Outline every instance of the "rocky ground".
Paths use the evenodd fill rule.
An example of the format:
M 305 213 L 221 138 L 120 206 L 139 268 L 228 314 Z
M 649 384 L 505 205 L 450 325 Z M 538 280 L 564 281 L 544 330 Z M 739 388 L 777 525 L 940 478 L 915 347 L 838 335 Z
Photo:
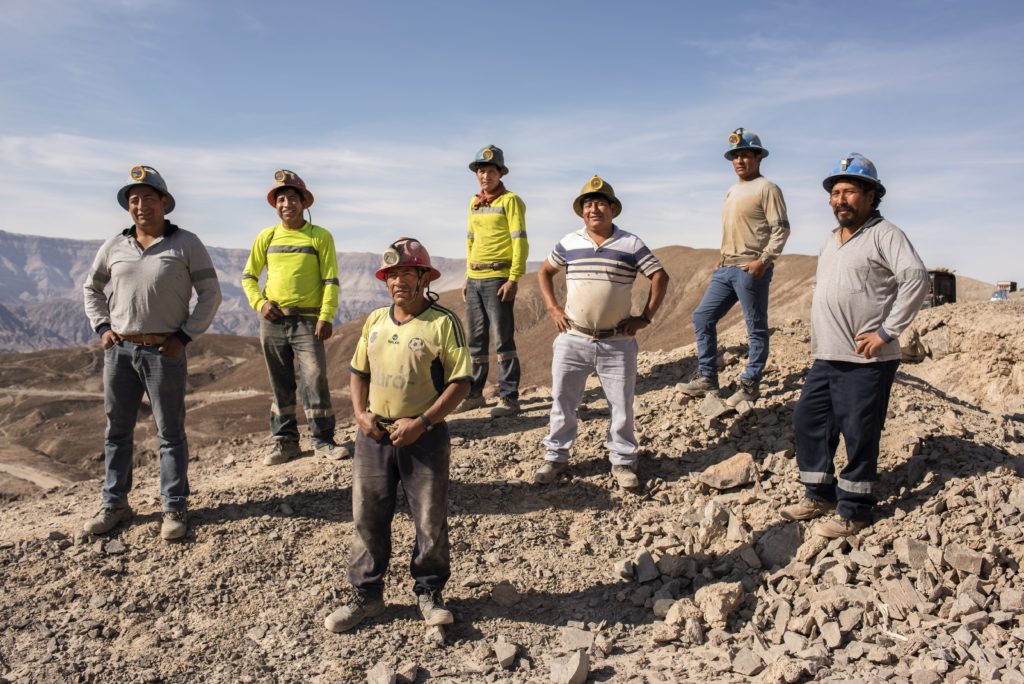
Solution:
M 947 332 L 970 328 L 970 319 L 1007 317 L 976 336 L 955 335 L 957 346 L 900 368 L 881 449 L 879 522 L 855 538 L 828 542 L 809 535 L 809 525 L 779 520 L 778 509 L 801 498 L 789 419 L 808 363 L 809 329 L 797 319 L 778 323 L 762 399 L 725 414 L 714 401 L 686 400 L 675 387 L 694 371 L 693 347 L 642 354 L 636 410 L 643 455 L 641 494 L 616 491 L 603 453 L 608 410 L 594 379 L 588 392 L 570 477 L 543 488 L 528 483 L 539 461 L 550 401 L 543 387 L 525 397 L 521 416 L 493 421 L 481 410 L 451 419 L 453 439 L 451 514 L 453 575 L 445 595 L 458 620 L 444 633 L 428 631 L 415 613 L 407 569 L 413 534 L 407 508 L 401 505 L 394 528 L 395 556 L 386 591 L 390 612 L 343 636 L 324 631 L 322 618 L 344 599 L 346 561 L 352 537 L 350 461 L 327 462 L 308 456 L 275 468 L 261 466 L 262 438 L 230 435 L 197 453 L 192 469 L 192 528 L 183 544 L 160 541 L 157 470 L 147 461 L 136 470 L 134 523 L 101 540 L 77 532 L 98 505 L 98 479 L 52 487 L 44 496 L 15 500 L 0 512 L 0 682 L 109 681 L 289 682 L 410 681 L 621 682 L 750 681 L 1024 682 L 1024 583 L 1019 564 L 1024 552 L 1024 419 L 1010 394 L 1024 354 L 1024 302 L 999 310 L 968 304 L 921 314 L 944 318 Z M 741 334 L 723 334 L 722 381 L 738 377 L 745 352 Z M 957 377 L 973 378 L 956 392 Z

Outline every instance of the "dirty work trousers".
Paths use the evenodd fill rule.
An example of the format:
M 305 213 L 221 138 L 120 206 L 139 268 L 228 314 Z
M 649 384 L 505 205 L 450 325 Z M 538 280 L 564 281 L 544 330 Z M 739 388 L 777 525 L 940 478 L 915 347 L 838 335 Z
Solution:
M 756 279 L 739 266 L 719 267 L 713 271 L 711 280 L 701 302 L 692 316 L 697 345 L 698 373 L 706 377 L 717 377 L 717 324 L 738 301 L 741 306 L 749 338 L 748 362 L 740 380 L 759 382 L 764 372 L 769 352 L 768 304 L 770 283 L 773 275 L 773 268 L 769 267 L 761 278 Z
M 189 457 L 185 428 L 185 393 L 187 373 L 186 351 L 175 358 L 163 356 L 158 350 L 159 345 L 144 345 L 123 341 L 105 350 L 103 379 L 106 426 L 104 443 L 105 479 L 102 495 L 103 506 L 114 508 L 128 506 L 128 495 L 132 487 L 133 436 L 143 395 L 148 395 L 157 429 L 160 451 L 160 487 L 164 511 L 186 511 L 189 486 L 187 474 Z
M 586 382 L 591 373 L 596 373 L 609 405 L 610 421 L 606 443 L 612 464 L 632 466 L 637 462 L 638 445 L 634 433 L 634 416 L 633 403 L 635 391 L 638 346 L 634 337 L 599 340 L 566 333 L 557 335 L 553 344 L 552 375 L 552 405 L 548 435 L 543 442 L 547 450 L 545 460 L 564 463 L 569 461 L 569 452 L 577 434 L 578 421 L 576 411 L 583 397 Z
M 514 301 L 502 302 L 497 293 L 499 288 L 507 282 L 506 278 L 469 279 L 467 281 L 466 302 L 467 338 L 473 365 L 473 376 L 469 397 L 478 397 L 482 395 L 489 370 L 489 346 L 492 333 L 495 340 L 495 350 L 499 365 L 498 385 L 500 398 L 518 399 L 521 370 L 514 338 L 515 325 L 514 314 Z
M 793 417 L 797 457 L 801 483 L 805 484 L 807 496 L 814 500 L 837 503 L 837 513 L 845 519 L 870 522 L 875 503 L 874 486 L 876 481 L 880 439 L 887 411 L 891 388 L 900 361 L 862 363 L 815 360 L 805 380 Z M 841 434 L 844 438 L 848 462 L 837 479 L 834 474 L 834 458 Z
M 274 402 L 271 408 L 270 425 L 274 441 L 298 443 L 299 435 L 296 414 L 296 384 L 295 361 L 299 364 L 299 390 L 314 446 L 334 442 L 335 420 L 327 379 L 327 364 L 323 341 L 317 339 L 315 333 L 317 318 L 303 316 L 286 316 L 274 321 L 260 320 L 260 340 L 274 396 Z
M 442 422 L 423 434 L 413 445 L 395 448 L 387 435 L 379 442 L 358 430 L 353 461 L 353 514 L 355 533 L 348 573 L 350 582 L 359 592 L 382 596 L 385 578 L 392 552 L 391 529 L 397 502 L 397 487 L 401 484 L 410 509 L 415 529 L 415 541 L 410 567 L 415 593 L 419 594 L 442 589 L 450 577 L 450 552 L 447 513 L 448 508 L 450 443 L 447 424 Z

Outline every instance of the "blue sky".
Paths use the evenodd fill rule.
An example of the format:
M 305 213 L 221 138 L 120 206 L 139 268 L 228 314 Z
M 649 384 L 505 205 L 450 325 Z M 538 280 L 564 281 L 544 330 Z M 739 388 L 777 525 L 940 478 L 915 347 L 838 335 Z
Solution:
M 466 165 L 479 147 L 491 143 L 504 147 L 511 172 L 505 183 L 526 199 L 532 258 L 543 258 L 558 238 L 579 225 L 570 202 L 594 172 L 613 184 L 625 207 L 618 224 L 653 245 L 719 246 L 721 200 L 735 176 L 722 156 L 728 133 L 738 125 L 756 130 L 771 153 L 762 170 L 783 188 L 794 230 L 786 251 L 814 255 L 834 221 L 820 183 L 837 159 L 854 150 L 873 159 L 888 190 L 882 213 L 906 231 L 929 266 L 946 266 L 981 280 L 1024 279 L 1021 260 L 1024 80 L 1024 5 L 1016 2 L 769 2 L 717 4 L 690 2 L 295 2 L 156 0 L 5 0 L 0 22 L 0 230 L 78 238 L 106 238 L 129 223 L 113 196 L 134 163 L 147 163 L 162 171 L 179 203 L 171 218 L 216 246 L 248 247 L 258 230 L 277 221 L 263 198 L 276 168 L 296 169 L 317 196 L 313 220 L 333 231 L 339 250 L 378 252 L 397 235 L 417 235 L 435 254 L 461 256 L 467 203 L 477 186 Z

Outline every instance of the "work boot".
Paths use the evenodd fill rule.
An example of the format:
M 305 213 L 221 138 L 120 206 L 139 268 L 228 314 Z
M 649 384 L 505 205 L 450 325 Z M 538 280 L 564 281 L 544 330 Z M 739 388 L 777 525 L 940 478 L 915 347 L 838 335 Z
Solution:
M 301 452 L 298 442 L 277 440 L 273 450 L 264 457 L 263 464 L 269 466 L 285 463 L 298 456 Z
M 799 502 L 781 509 L 780 515 L 783 519 L 791 521 L 797 521 L 810 520 L 821 516 L 831 512 L 836 509 L 836 504 L 831 502 L 825 502 L 805 497 Z
M 103 506 L 96 515 L 85 523 L 83 528 L 86 533 L 99 535 L 108 533 L 110 531 L 120 523 L 129 521 L 133 518 L 134 512 L 129 506 L 117 507 L 118 508 Z
M 314 445 L 314 453 L 316 457 L 320 457 L 336 461 L 346 459 L 351 456 L 351 452 L 348 447 L 329 442 L 322 442 Z
M 868 527 L 870 523 L 866 521 L 856 521 L 847 519 L 841 516 L 836 516 L 835 518 L 816 524 L 812 529 L 812 534 L 830 539 L 852 536 L 858 533 Z
M 163 515 L 161 529 L 161 536 L 164 540 L 171 541 L 178 540 L 184 537 L 187 531 L 187 511 L 165 511 Z
M 735 407 L 743 401 L 752 402 L 756 401 L 760 397 L 759 385 L 759 381 L 749 380 L 740 380 L 736 391 L 723 402 L 730 407 Z
M 624 489 L 629 490 L 633 490 L 639 488 L 639 479 L 635 471 L 635 466 L 623 465 L 616 465 L 612 464 L 611 473 L 619 486 Z
M 537 470 L 534 475 L 534 483 L 539 484 L 549 484 L 555 481 L 559 475 L 568 469 L 569 464 L 565 462 L 545 461 L 544 465 Z
M 418 594 L 417 599 L 418 610 L 421 616 L 429 626 L 437 626 L 450 624 L 454 622 L 454 617 L 450 610 L 446 608 L 440 590 L 434 590 L 427 593 Z
M 382 595 L 372 595 L 361 592 L 355 592 L 353 599 L 348 603 L 333 612 L 325 618 L 324 623 L 326 629 L 336 633 L 341 633 L 349 630 L 365 620 L 382 614 L 386 606 Z
M 480 408 L 485 406 L 486 403 L 482 395 L 478 396 L 467 396 L 455 409 L 454 413 L 461 413 Z
M 520 405 L 518 399 L 509 397 L 501 397 L 498 404 L 490 410 L 491 417 L 504 417 L 518 414 L 520 410 Z
M 719 387 L 717 376 L 706 376 L 698 373 L 688 382 L 676 387 L 685 394 L 690 396 L 701 397 L 718 391 Z

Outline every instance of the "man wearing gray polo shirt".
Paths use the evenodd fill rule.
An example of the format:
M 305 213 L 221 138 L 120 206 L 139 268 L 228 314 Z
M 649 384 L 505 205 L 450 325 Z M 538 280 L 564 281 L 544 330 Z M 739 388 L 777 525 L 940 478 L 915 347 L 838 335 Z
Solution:
M 186 345 L 208 328 L 221 301 L 219 282 L 209 254 L 197 236 L 164 219 L 176 205 L 161 175 L 150 166 L 133 166 L 129 181 L 117 194 L 118 203 L 129 213 L 134 225 L 102 244 L 84 284 L 85 311 L 104 348 L 104 399 L 107 422 L 104 441 L 105 481 L 102 491 L 102 509 L 83 526 L 87 533 L 104 534 L 134 515 L 127 498 L 132 487 L 133 433 L 144 393 L 149 396 L 160 445 L 160 485 L 163 502 L 162 537 L 166 540 L 181 539 L 187 531 L 188 451 L 185 428 Z M 193 289 L 198 296 L 194 309 L 188 310 Z M 103 290 L 110 284 L 109 300 Z
M 811 520 L 835 509 L 839 516 L 815 525 L 812 533 L 831 539 L 861 532 L 872 520 L 879 445 L 890 394 L 901 355 L 898 336 L 914 319 L 929 289 L 928 271 L 904 232 L 883 218 L 877 208 L 886 191 L 871 160 L 853 152 L 839 162 L 822 184 L 830 194 L 830 204 L 839 224 L 826 239 L 819 256 L 811 311 L 813 364 L 807 376 L 793 418 L 800 481 L 806 486 L 805 499 L 780 511 L 786 520 Z M 841 434 L 847 450 L 847 465 L 836 478 L 833 460 Z
M 576 410 L 582 398 L 588 376 L 596 372 L 610 407 L 610 422 L 606 445 L 610 453 L 612 475 L 621 488 L 631 490 L 640 487 L 636 472 L 638 447 L 633 428 L 633 403 L 637 365 L 637 344 L 634 334 L 650 324 L 664 297 L 669 278 L 661 264 L 640 238 L 617 227 L 612 221 L 623 209 L 611 185 L 595 175 L 583 188 L 573 203 L 574 212 L 584 220 L 583 228 L 567 235 L 560 241 L 539 269 L 539 284 L 549 314 L 560 333 L 554 341 L 552 368 L 552 405 L 549 434 L 543 442 L 547 450 L 544 465 L 534 473 L 534 482 L 548 485 L 568 468 L 569 452 L 577 433 Z M 652 280 L 647 303 L 640 315 L 631 315 L 631 290 L 638 271 Z M 554 293 L 554 274 L 565 268 L 567 290 L 565 307 L 559 304 Z

